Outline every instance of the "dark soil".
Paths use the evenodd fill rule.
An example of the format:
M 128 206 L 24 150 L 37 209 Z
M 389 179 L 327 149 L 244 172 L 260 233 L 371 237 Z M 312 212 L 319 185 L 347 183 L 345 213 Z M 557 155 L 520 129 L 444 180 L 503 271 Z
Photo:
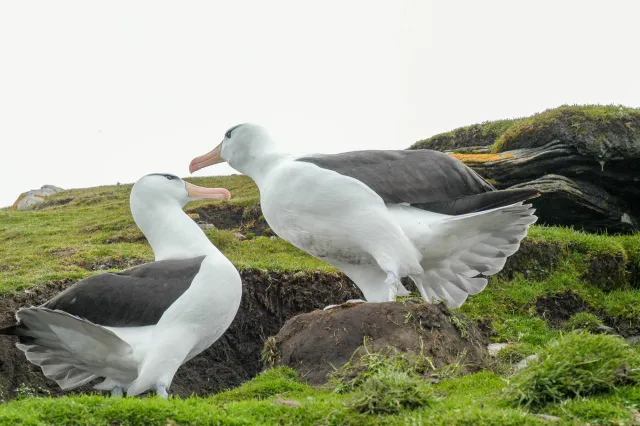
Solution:
M 197 213 L 199 216 L 198 222 L 212 224 L 218 229 L 231 230 L 235 230 L 245 234 L 251 233 L 257 236 L 271 236 L 275 235 L 263 217 L 259 206 L 247 207 L 238 206 L 226 204 L 209 205 L 193 209 L 187 211 L 187 213 Z
M 591 313 L 599 317 L 605 325 L 611 327 L 622 336 L 627 337 L 640 334 L 640 319 L 633 321 L 624 320 L 619 318 L 613 317 L 599 310 L 595 309 L 574 292 L 567 291 L 544 297 L 539 297 L 535 303 L 535 308 L 538 315 L 546 320 L 551 327 L 557 329 L 562 329 L 569 318 L 578 313 L 583 312 Z
M 78 266 L 86 270 L 93 271 L 98 271 L 114 269 L 124 270 L 139 265 L 149 262 L 146 260 L 138 258 L 114 257 L 108 257 L 106 258 L 96 258 L 89 261 L 85 260 L 80 260 L 75 263 Z
M 518 251 L 508 258 L 504 268 L 498 275 L 502 278 L 513 279 L 516 273 L 522 274 L 526 279 L 539 280 L 546 279 L 555 269 L 564 256 L 563 249 L 560 245 L 545 241 L 535 241 L 525 238 L 521 243 Z
M 623 289 L 630 284 L 636 286 L 640 284 L 629 280 L 630 271 L 625 266 L 631 267 L 631 265 L 625 265 L 625 260 L 622 254 L 614 253 L 599 253 L 595 256 L 587 256 L 588 269 L 582 278 L 605 291 L 610 291 L 619 289 Z
M 120 233 L 115 235 L 111 238 L 105 240 L 102 242 L 106 244 L 127 243 L 138 243 L 147 241 L 146 237 L 140 232 L 126 232 Z
M 329 304 L 340 303 L 352 298 L 362 298 L 360 291 L 339 274 L 266 273 L 258 270 L 243 271 L 243 297 L 240 309 L 232 325 L 222 337 L 208 349 L 179 369 L 171 386 L 171 393 L 185 397 L 192 394 L 201 395 L 213 394 L 223 389 L 232 388 L 253 377 L 262 369 L 261 352 L 266 338 L 277 333 L 287 319 L 302 313 L 322 308 Z M 7 390 L 6 398 L 15 398 L 19 385 L 24 384 L 40 395 L 61 395 L 67 393 L 96 392 L 88 385 L 71 392 L 61 392 L 56 383 L 45 378 L 39 368 L 26 361 L 23 354 L 15 348 L 16 338 L 0 336 L 0 387 Z M 15 311 L 20 307 L 39 305 L 73 283 L 69 281 L 51 282 L 42 290 L 20 293 L 15 297 L 0 300 L 0 325 L 13 324 Z
M 58 206 L 67 204 L 74 200 L 74 198 L 71 197 L 67 198 L 50 200 L 46 200 L 43 202 L 35 206 L 34 209 L 38 210 L 54 206 Z
M 590 305 L 581 299 L 579 295 L 571 291 L 566 292 L 544 297 L 541 297 L 536 300 L 536 311 L 538 315 L 546 320 L 552 328 L 558 329 L 562 328 L 565 322 L 572 316 L 577 313 L 584 312 L 594 312 Z
M 449 311 L 442 303 L 434 305 L 414 302 L 400 303 L 386 302 L 359 304 L 327 311 L 321 310 L 299 315 L 289 320 L 274 338 L 278 356 L 275 365 L 286 365 L 298 371 L 302 378 L 314 385 L 326 383 L 331 372 L 348 362 L 357 350 L 363 354 L 363 343 L 367 340 L 367 350 L 374 352 L 392 350 L 422 354 L 430 358 L 436 368 L 454 363 L 465 353 L 465 362 L 471 371 L 482 363 L 486 343 L 477 327 L 470 321 L 465 322 L 462 331 L 456 327 Z

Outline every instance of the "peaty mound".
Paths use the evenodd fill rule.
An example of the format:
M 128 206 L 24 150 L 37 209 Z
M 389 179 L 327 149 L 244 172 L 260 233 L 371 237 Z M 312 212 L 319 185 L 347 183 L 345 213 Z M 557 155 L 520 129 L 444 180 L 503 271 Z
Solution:
M 288 320 L 274 339 L 268 341 L 263 354 L 266 362 L 276 365 L 286 365 L 298 371 L 302 378 L 314 385 L 326 383 L 330 373 L 351 360 L 353 362 L 368 351 L 389 353 L 408 352 L 428 357 L 435 369 L 461 361 L 468 371 L 473 371 L 474 367 L 481 364 L 485 354 L 483 338 L 475 324 L 456 311 L 449 310 L 444 304 L 430 304 L 410 301 L 405 302 L 364 303 L 349 307 L 325 311 L 319 310 L 299 315 Z

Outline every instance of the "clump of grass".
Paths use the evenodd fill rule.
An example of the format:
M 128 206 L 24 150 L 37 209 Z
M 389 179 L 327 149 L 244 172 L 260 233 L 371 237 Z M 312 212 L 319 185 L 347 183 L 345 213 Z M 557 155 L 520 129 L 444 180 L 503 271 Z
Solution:
M 604 325 L 602 321 L 596 315 L 586 312 L 580 312 L 575 314 L 566 322 L 565 327 L 568 330 L 575 330 L 579 329 L 587 331 L 593 333 L 597 332 L 598 328 Z
M 261 358 L 264 367 L 273 367 L 278 360 L 280 356 L 277 345 L 275 337 L 271 336 L 265 342 L 261 354 Z
M 460 333 L 461 337 L 464 339 L 468 338 L 469 336 L 468 326 L 470 322 L 470 319 L 460 312 L 460 310 L 456 308 L 450 308 L 449 313 L 448 320 L 453 324 Z
M 268 369 L 262 372 L 254 378 L 238 387 L 228 391 L 220 393 L 213 397 L 214 402 L 225 403 L 250 399 L 264 399 L 279 394 L 291 392 L 300 392 L 308 389 L 307 385 L 301 383 L 297 372 L 289 367 L 280 366 L 275 368 Z
M 521 344 L 511 344 L 501 349 L 497 354 L 497 358 L 501 361 L 510 364 L 514 364 L 519 362 L 531 353 L 527 353 L 526 346 Z
M 547 344 L 539 351 L 537 359 L 532 361 L 528 366 L 514 376 L 506 390 L 507 397 L 518 404 L 526 406 L 536 406 L 551 402 L 558 402 L 571 397 L 586 396 L 602 392 L 610 391 L 621 385 L 640 383 L 640 354 L 632 348 L 622 339 L 615 336 L 573 332 L 565 335 Z
M 327 386 L 337 393 L 346 393 L 355 390 L 361 386 L 370 378 L 382 371 L 395 371 L 404 372 L 408 374 L 423 375 L 428 372 L 436 370 L 430 359 L 422 355 L 411 353 L 393 353 L 373 352 L 369 351 L 366 344 L 360 349 L 356 350 L 349 361 L 339 368 L 330 374 Z
M 411 409 L 430 405 L 436 398 L 431 386 L 414 373 L 391 368 L 384 368 L 377 371 L 365 380 L 351 399 L 347 402 L 347 406 L 360 413 L 375 414 L 391 414 L 399 412 L 405 409 Z

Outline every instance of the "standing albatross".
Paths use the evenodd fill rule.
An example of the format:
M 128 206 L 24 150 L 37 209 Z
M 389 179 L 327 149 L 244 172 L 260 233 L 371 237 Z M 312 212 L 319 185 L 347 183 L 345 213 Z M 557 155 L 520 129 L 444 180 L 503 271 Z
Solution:
M 531 205 L 521 203 L 540 194 L 533 189 L 498 190 L 457 159 L 433 150 L 359 151 L 328 155 L 295 156 L 278 150 L 265 128 L 249 123 L 230 127 L 221 143 L 208 153 L 191 161 L 190 172 L 224 161 L 237 170 L 251 177 L 259 188 L 263 215 L 275 233 L 295 246 L 343 271 L 360 289 L 368 302 L 395 300 L 396 295 L 408 293 L 398 278 L 408 276 L 414 281 L 422 296 L 428 303 L 440 298 L 453 308 L 462 305 L 469 294 L 477 294 L 485 288 L 488 279 L 477 275 L 493 275 L 502 269 L 508 256 L 516 252 L 530 225 L 537 220 Z
M 231 324 L 239 308 L 242 291 L 241 278 L 235 267 L 209 240 L 202 230 L 182 209 L 188 201 L 198 199 L 229 200 L 229 191 L 221 188 L 201 188 L 170 174 L 151 174 L 141 178 L 133 186 L 130 197 L 130 206 L 134 220 L 149 242 L 155 254 L 155 261 L 117 273 L 103 273 L 83 279 L 39 307 L 21 308 L 16 312 L 17 324 L 0 329 L 0 334 L 19 336 L 17 346 L 33 364 L 40 366 L 45 376 L 57 382 L 63 390 L 73 389 L 100 377 L 106 378 L 93 388 L 112 391 L 113 396 L 120 396 L 124 388 L 130 397 L 152 389 L 165 399 L 175 373 L 179 367 L 214 343 Z

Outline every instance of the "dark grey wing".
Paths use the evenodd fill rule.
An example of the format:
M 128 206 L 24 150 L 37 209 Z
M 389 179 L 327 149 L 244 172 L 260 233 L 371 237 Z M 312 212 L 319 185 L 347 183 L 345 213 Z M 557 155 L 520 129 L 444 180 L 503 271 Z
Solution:
M 359 180 L 373 190 L 387 203 L 407 203 L 419 208 L 440 213 L 454 215 L 469 213 L 512 204 L 538 195 L 537 191 L 529 189 L 499 191 L 470 168 L 451 156 L 437 151 L 429 150 L 368 150 L 337 154 L 315 155 L 298 158 L 297 161 L 307 162 Z
M 61 310 L 103 326 L 124 327 L 155 325 L 168 307 L 172 305 L 188 288 L 200 269 L 204 256 L 194 258 L 175 260 L 163 260 L 137 266 L 119 273 L 103 273 L 83 279 L 41 306 L 46 308 Z

